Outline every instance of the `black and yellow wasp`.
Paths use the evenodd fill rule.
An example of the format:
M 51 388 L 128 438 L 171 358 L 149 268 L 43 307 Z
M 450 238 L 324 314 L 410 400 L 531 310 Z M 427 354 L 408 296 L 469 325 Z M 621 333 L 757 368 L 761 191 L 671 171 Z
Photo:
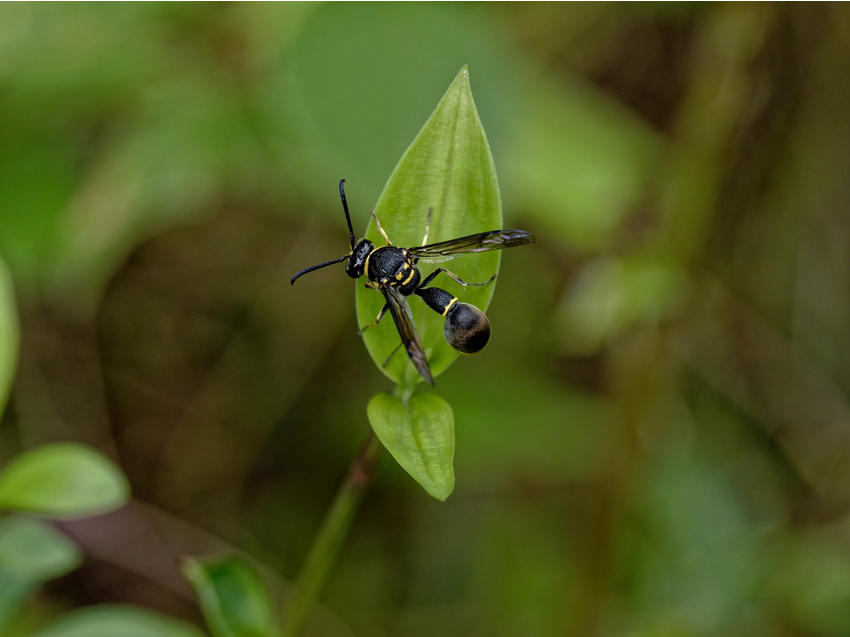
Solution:
M 432 263 L 445 261 L 464 254 L 505 249 L 535 242 L 534 236 L 525 231 L 505 229 L 485 232 L 427 245 L 428 229 L 427 221 L 422 247 L 400 248 L 393 246 L 373 212 L 373 218 L 387 245 L 378 247 L 365 238 L 355 241 L 344 189 L 344 180 L 340 180 L 339 189 L 349 231 L 351 251 L 339 258 L 300 270 L 291 279 L 291 285 L 303 274 L 345 261 L 346 274 L 355 279 L 366 274 L 368 279 L 365 285 L 382 292 L 386 301 L 375 322 L 364 329 L 377 325 L 389 309 L 410 359 L 423 378 L 433 385 L 434 381 L 422 343 L 417 333 L 406 297 L 414 294 L 422 298 L 430 308 L 445 317 L 444 334 L 449 345 L 461 352 L 471 354 L 481 351 L 489 341 L 491 330 L 489 321 L 484 313 L 475 306 L 461 302 L 445 290 L 435 287 L 426 287 L 441 273 L 445 273 L 463 287 L 470 285 L 482 286 L 494 281 L 496 275 L 482 283 L 467 283 L 441 266 L 422 280 L 417 262 Z

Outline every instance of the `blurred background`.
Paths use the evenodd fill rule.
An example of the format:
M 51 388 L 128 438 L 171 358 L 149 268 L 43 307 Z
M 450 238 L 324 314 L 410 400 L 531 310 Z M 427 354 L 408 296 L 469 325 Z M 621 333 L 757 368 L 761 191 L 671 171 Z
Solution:
M 174 563 L 179 556 L 246 551 L 283 593 L 296 574 L 328 504 L 368 430 L 365 409 L 370 395 L 392 388 L 355 335 L 352 281 L 332 269 L 288 285 L 293 272 L 349 249 L 336 184 L 343 177 L 358 234 L 392 169 L 464 64 L 499 171 L 506 225 L 532 231 L 537 245 L 505 253 L 490 316 L 495 336 L 484 354 L 458 361 L 437 383 L 456 413 L 456 490 L 445 504 L 431 499 L 386 454 L 306 634 L 335 636 L 702 635 L 850 635 L 850 114 L 850 11 L 845 4 L 512 4 L 204 4 L 14 4 L 0 7 L 0 253 L 13 283 L 21 336 L 17 371 L 0 429 L 0 463 L 45 441 L 80 440 L 114 457 L 131 480 L 135 501 L 112 515 L 58 525 L 87 552 L 85 565 L 41 590 L 32 612 L 46 614 L 96 603 L 127 602 L 199 622 L 199 612 Z

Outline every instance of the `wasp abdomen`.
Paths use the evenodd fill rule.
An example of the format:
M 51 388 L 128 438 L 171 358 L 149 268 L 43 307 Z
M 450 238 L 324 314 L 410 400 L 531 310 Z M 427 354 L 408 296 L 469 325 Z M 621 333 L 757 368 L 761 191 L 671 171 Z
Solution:
M 473 354 L 480 352 L 489 342 L 491 331 L 490 322 L 484 313 L 478 308 L 470 304 L 461 302 L 447 291 L 433 287 L 416 290 L 416 294 L 421 297 L 430 308 L 444 316 L 446 320 L 444 326 L 444 335 L 448 344 L 462 353 Z
M 444 334 L 447 342 L 454 348 L 466 354 L 474 354 L 479 352 L 488 344 L 491 333 L 491 325 L 485 314 L 479 308 L 467 303 L 457 302 L 448 310 L 444 327 Z

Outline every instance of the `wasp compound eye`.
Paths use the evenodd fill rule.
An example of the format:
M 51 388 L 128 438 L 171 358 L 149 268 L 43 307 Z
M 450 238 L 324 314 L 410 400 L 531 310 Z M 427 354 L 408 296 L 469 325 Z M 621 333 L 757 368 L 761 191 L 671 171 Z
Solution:
M 374 246 L 371 242 L 364 238 L 359 240 L 354 247 L 348 260 L 345 266 L 346 273 L 352 278 L 360 278 L 364 273 L 365 265 L 370 254 L 375 250 Z
M 491 333 L 491 325 L 485 314 L 475 306 L 461 302 L 456 302 L 448 310 L 444 327 L 444 335 L 449 345 L 461 352 L 467 354 L 474 354 L 480 352 L 488 343 Z

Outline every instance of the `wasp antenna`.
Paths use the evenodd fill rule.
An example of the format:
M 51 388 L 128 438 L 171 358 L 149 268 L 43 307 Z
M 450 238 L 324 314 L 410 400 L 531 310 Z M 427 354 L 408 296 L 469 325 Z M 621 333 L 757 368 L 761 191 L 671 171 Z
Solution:
M 355 244 L 355 236 L 350 218 L 349 210 L 347 204 L 344 188 L 345 179 L 342 179 L 339 183 L 339 191 L 350 235 L 350 246 L 353 251 Z
M 291 279 L 291 285 L 294 285 L 294 283 L 298 278 L 307 273 L 344 261 L 350 257 L 350 254 L 346 254 L 339 258 L 334 260 L 329 261 L 303 269 L 296 273 Z

